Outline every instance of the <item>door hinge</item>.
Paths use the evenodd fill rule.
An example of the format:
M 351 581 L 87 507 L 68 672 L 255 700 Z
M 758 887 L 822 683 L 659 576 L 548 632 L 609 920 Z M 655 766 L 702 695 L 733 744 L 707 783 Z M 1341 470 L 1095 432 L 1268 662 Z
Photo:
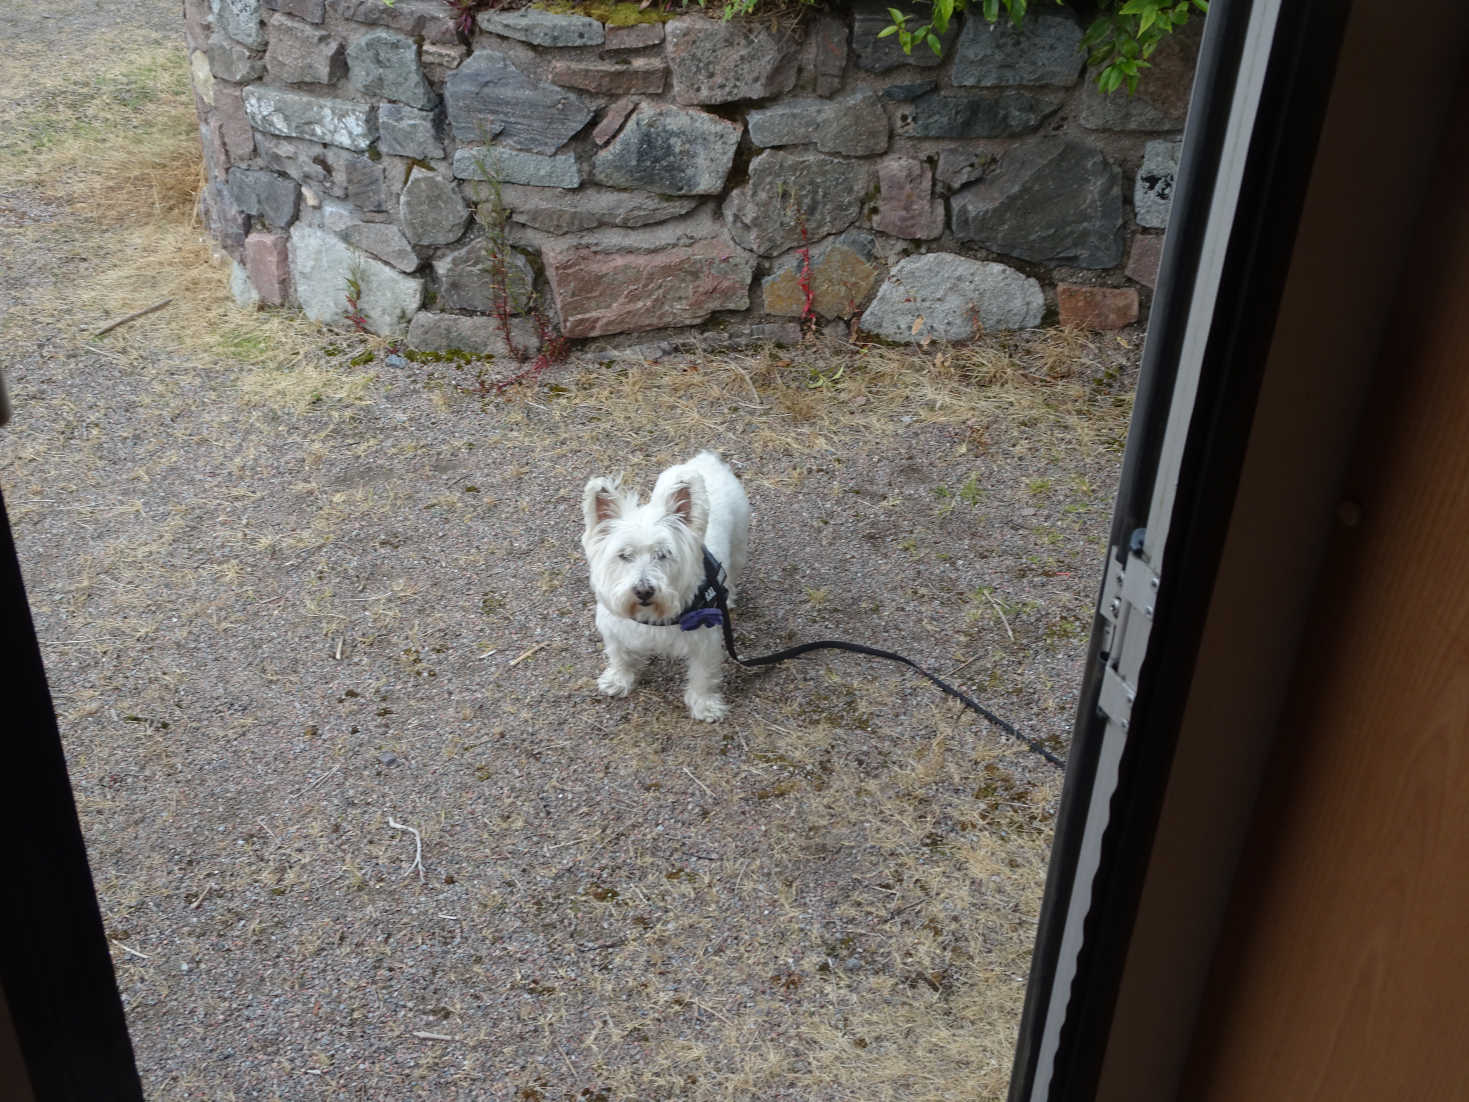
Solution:
M 1104 665 L 1098 709 L 1125 730 L 1130 722 L 1132 704 L 1136 695 L 1136 679 L 1145 654 L 1152 623 L 1160 578 L 1141 555 L 1141 533 L 1134 535 L 1124 563 L 1115 547 L 1109 558 L 1109 567 L 1102 594 L 1100 613 L 1107 625 L 1101 656 Z

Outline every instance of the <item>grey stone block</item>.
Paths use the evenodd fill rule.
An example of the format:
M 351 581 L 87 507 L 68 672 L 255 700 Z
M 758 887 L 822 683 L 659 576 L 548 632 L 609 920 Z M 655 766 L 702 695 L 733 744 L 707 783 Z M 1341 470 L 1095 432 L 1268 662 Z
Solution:
M 950 201 L 952 231 L 958 240 L 974 242 L 995 252 L 1043 263 L 1091 268 L 1111 268 L 1121 263 L 1123 256 L 1122 206 L 1118 170 L 1096 149 L 1071 139 L 1045 138 L 1009 151 L 989 177 L 956 193 Z
M 943 192 L 951 193 L 982 178 L 997 159 L 995 155 L 975 150 L 961 149 L 945 149 L 940 151 L 935 177 Z
M 616 137 L 593 161 L 593 177 L 600 183 L 615 187 L 652 191 L 663 195 L 714 195 L 723 189 L 741 133 L 741 126 L 705 112 L 645 103 L 640 106 Z
M 202 205 L 205 223 L 211 235 L 227 253 L 238 258 L 243 255 L 245 239 L 249 231 L 250 217 L 236 206 L 227 187 L 218 186 L 204 189 Z
M 453 181 L 436 173 L 414 170 L 405 185 L 399 199 L 399 223 L 407 239 L 417 245 L 436 245 L 452 243 L 461 236 L 469 219 L 469 210 Z
M 821 97 L 829 97 L 840 89 L 847 60 L 848 28 L 843 20 L 832 15 L 819 15 L 808 18 L 804 25 L 804 39 L 800 50 L 798 75 L 796 87 L 805 92 L 811 92 Z
M 357 280 L 361 288 L 359 307 L 370 330 L 383 334 L 402 334 L 423 301 L 423 280 L 406 275 L 352 247 L 328 231 L 298 223 L 291 229 L 289 250 L 292 276 L 300 306 L 309 319 L 326 324 L 339 324 L 344 321 L 349 277 Z
M 325 0 L 263 0 L 263 6 L 267 9 L 290 15 L 311 23 L 321 23 L 324 17 L 325 7 Z
M 612 95 L 661 94 L 668 79 L 668 67 L 658 58 L 634 57 L 603 61 L 559 58 L 552 61 L 550 75 L 552 82 L 559 86 Z
M 873 181 L 873 167 L 866 162 L 846 160 L 816 153 L 774 150 L 761 153 L 751 162 L 748 183 L 730 193 L 722 209 L 732 237 L 741 246 L 767 256 L 846 229 L 858 219 Z
M 879 154 L 887 150 L 889 139 L 889 119 L 877 95 L 865 89 L 832 102 L 817 140 L 818 151 L 856 156 Z
M 359 216 L 357 211 L 350 204 L 340 200 L 327 198 L 322 200 L 320 210 L 320 226 L 333 233 L 345 237 L 353 225 L 357 224 Z
M 349 221 L 340 231 L 347 243 L 383 261 L 404 272 L 414 271 L 423 263 L 417 252 L 397 227 L 389 223 L 369 223 Z
M 557 14 L 528 8 L 510 12 L 492 11 L 480 13 L 477 18 L 480 28 L 487 32 L 545 47 L 565 47 L 601 45 L 604 41 L 604 29 L 602 23 L 586 16 Z
M 823 99 L 795 98 L 768 107 L 750 110 L 745 116 L 751 141 L 754 145 L 765 148 L 797 144 L 813 144 L 818 139 L 827 116 L 829 101 Z
M 940 138 L 993 138 L 1018 136 L 1031 133 L 1059 109 L 1063 101 L 1061 94 L 1034 93 L 1016 90 L 997 92 L 936 92 L 920 96 L 898 114 L 898 133 L 911 137 Z
M 479 49 L 445 81 L 445 99 L 448 118 L 456 138 L 460 143 L 494 141 L 526 152 L 553 154 L 592 119 L 592 109 L 576 94 L 528 76 L 515 67 L 507 56 L 495 50 Z
M 424 75 L 419 61 L 418 48 L 412 39 L 389 30 L 370 31 L 354 41 L 347 49 L 348 76 L 351 84 L 365 95 L 387 98 L 421 109 L 429 108 L 437 104 L 437 98 Z
M 385 154 L 424 160 L 436 160 L 445 157 L 441 127 L 441 117 L 437 112 L 419 110 L 402 104 L 388 103 L 380 106 L 378 114 L 379 132 L 379 149 Z
M 937 80 L 925 80 L 921 81 L 900 83 L 887 86 L 879 93 L 882 99 L 889 102 L 897 102 L 910 101 L 937 89 Z
M 297 216 L 300 194 L 299 184 L 290 178 L 265 170 L 232 167 L 228 171 L 228 187 L 235 206 L 243 212 L 262 218 L 272 226 L 285 228 L 291 225 Z
M 343 18 L 355 22 L 384 26 L 409 37 L 431 43 L 454 45 L 458 40 L 454 10 L 443 0 L 395 0 L 391 5 L 381 0 L 329 0 L 329 8 Z
M 975 7 L 968 12 L 955 49 L 951 80 L 957 86 L 1045 85 L 1073 86 L 1080 74 L 1085 58 L 1081 47 L 1082 31 L 1072 14 L 1064 11 L 1032 10 L 1017 28 L 1003 13 L 997 23 L 989 24 Z
M 362 152 L 366 151 L 377 137 L 375 108 L 366 104 L 312 96 L 304 93 L 256 85 L 246 89 L 243 93 L 246 113 L 251 123 L 256 129 L 284 137 L 301 138 Z
M 870 91 L 860 91 L 834 101 L 804 98 L 790 100 L 748 113 L 747 120 L 751 141 L 761 147 L 814 143 L 819 151 L 857 156 L 877 154 L 886 151 L 889 138 L 889 122 L 878 96 Z
M 604 50 L 629 50 L 658 45 L 664 41 L 664 25 L 660 22 L 655 22 L 620 26 L 609 26 L 605 28 Z
M 665 56 L 672 72 L 674 100 L 684 105 L 709 105 L 764 98 L 789 91 L 794 86 L 798 69 L 796 58 L 798 44 L 792 37 L 754 23 L 718 21 L 695 15 L 676 18 L 665 25 Z
M 984 331 L 1029 328 L 1040 324 L 1044 310 L 1044 297 L 1038 282 L 1005 265 L 943 253 L 932 253 L 904 259 L 894 268 L 861 318 L 860 328 L 885 339 L 904 343 L 927 338 L 948 341 L 971 340 Z
M 344 47 L 341 41 L 318 26 L 286 15 L 278 15 L 270 22 L 270 43 L 266 55 L 266 64 L 273 78 L 286 83 L 305 83 L 328 84 L 340 79 L 345 73 Z
M 461 148 L 454 154 L 452 171 L 455 177 L 462 180 L 485 180 L 492 176 L 502 182 L 544 187 L 575 188 L 582 182 L 575 157 L 571 153 L 549 156 L 492 146 Z
M 1181 141 L 1149 141 L 1145 146 L 1143 160 L 1135 181 L 1133 200 L 1137 222 L 1141 226 L 1151 228 L 1163 228 L 1167 225 L 1171 209 L 1171 200 L 1178 170 L 1181 151 Z
M 238 42 L 216 31 L 209 40 L 207 55 L 209 68 L 215 78 L 242 84 L 262 77 L 266 69 L 266 63 L 261 57 Z
M 653 224 L 686 214 L 700 202 L 697 197 L 673 198 L 642 192 L 603 188 L 588 185 L 574 191 L 506 184 L 501 189 L 502 201 L 514 221 L 548 233 L 562 234 L 606 226 L 634 228 Z
M 311 185 L 317 193 L 345 196 L 345 183 L 339 184 L 329 155 L 342 152 L 319 144 L 304 142 L 263 133 L 256 133 L 257 154 L 260 164 L 267 168 L 291 177 L 304 185 Z
M 211 0 L 210 9 L 215 28 L 252 50 L 263 50 L 268 43 L 261 22 L 261 9 L 260 0 Z
M 460 351 L 480 356 L 497 357 L 515 354 L 534 354 L 539 344 L 534 325 L 525 317 L 512 317 L 510 327 L 514 350 L 508 347 L 499 320 L 488 316 L 471 316 L 421 311 L 413 319 L 408 332 L 407 343 L 410 348 L 430 352 Z
M 380 212 L 387 209 L 387 198 L 382 165 L 365 156 L 344 155 L 339 168 L 333 167 L 345 181 L 346 196 L 351 204 L 363 211 Z
M 486 240 L 479 236 L 458 249 L 435 259 L 433 266 L 438 286 L 437 305 L 445 309 L 489 313 L 494 309 L 495 287 L 495 266 L 489 254 Z M 529 263 L 521 253 L 511 249 L 506 252 L 506 280 L 510 310 L 514 313 L 522 313 L 529 303 L 534 285 L 534 274 Z

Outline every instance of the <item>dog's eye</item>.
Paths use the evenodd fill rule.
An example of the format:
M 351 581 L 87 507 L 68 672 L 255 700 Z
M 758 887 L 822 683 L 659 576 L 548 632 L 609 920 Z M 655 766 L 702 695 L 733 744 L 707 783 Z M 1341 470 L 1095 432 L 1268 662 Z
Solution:
M 655 559 L 661 562 L 667 560 L 670 556 L 668 551 L 660 548 L 655 553 Z
M 625 549 L 620 551 L 617 556 L 620 561 L 627 563 L 633 561 L 633 556 L 630 550 Z

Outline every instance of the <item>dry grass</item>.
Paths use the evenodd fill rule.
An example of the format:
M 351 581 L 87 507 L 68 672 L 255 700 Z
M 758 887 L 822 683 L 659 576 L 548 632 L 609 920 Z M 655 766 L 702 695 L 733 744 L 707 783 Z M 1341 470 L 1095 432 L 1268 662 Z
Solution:
M 401 383 L 428 392 L 463 436 L 428 446 L 366 414 L 387 388 L 378 342 L 323 331 L 288 313 L 238 311 L 193 217 L 199 151 L 181 49 L 142 33 L 108 43 L 108 62 L 77 88 L 66 63 L 0 64 L 0 173 L 75 212 L 78 221 L 47 228 L 88 259 L 77 275 L 38 293 L 8 326 L 55 332 L 78 355 L 96 324 L 172 295 L 175 305 L 108 336 L 91 355 L 135 380 L 138 409 L 166 429 L 157 438 L 119 418 L 108 441 L 77 393 L 39 393 L 8 449 L 11 516 L 33 542 L 76 540 L 75 551 L 33 582 L 84 821 L 98 841 L 97 885 L 114 942 L 156 947 L 163 914 L 197 946 L 178 959 L 221 967 L 211 938 L 276 970 L 279 999 L 325 1002 L 344 1035 L 365 1021 L 397 1032 L 371 1054 L 385 1065 L 407 1044 L 420 1055 L 407 1079 L 471 1097 L 496 1076 L 514 1088 L 495 1099 L 959 1100 L 1003 1097 L 1046 864 L 1059 778 L 1018 768 L 989 732 L 920 696 L 919 714 L 888 678 L 812 674 L 797 693 L 750 683 L 750 714 L 713 737 L 691 737 L 671 681 L 650 684 L 632 719 L 593 730 L 544 729 L 541 699 L 568 700 L 591 716 L 588 665 L 579 637 L 529 645 L 489 582 L 473 628 L 444 622 L 444 588 L 418 579 L 430 566 L 388 567 L 407 513 L 484 536 L 447 565 L 462 575 L 490 577 L 487 562 L 534 561 L 519 577 L 557 617 L 582 601 L 579 557 L 541 518 L 571 501 L 526 501 L 520 480 L 547 469 L 653 468 L 711 440 L 738 441 L 754 480 L 773 494 L 854 497 L 830 475 L 851 452 L 940 427 L 947 457 L 1087 460 L 1116 455 L 1128 417 L 1127 349 L 1067 331 L 1001 336 L 961 349 L 810 344 L 661 362 L 576 359 L 498 400 L 465 393 L 469 369 L 420 361 Z M 116 962 L 136 1032 L 159 1057 L 151 1081 L 159 1097 L 233 1097 L 211 1065 L 170 1065 L 172 1043 L 203 1048 L 242 1025 L 227 995 L 192 996 L 182 973 L 120 951 Z M 381 721 L 359 737 L 353 698 L 320 692 L 329 719 L 264 729 L 254 708 L 186 714 L 203 637 L 234 642 L 260 623 L 263 608 L 274 633 L 239 694 L 288 697 L 345 676 L 336 656 L 391 652 L 362 685 Z M 420 831 L 431 868 L 456 868 L 464 887 L 450 924 L 404 874 L 413 845 L 378 814 L 402 782 L 357 779 L 347 796 L 334 790 L 369 750 L 413 757 L 472 793 L 392 811 Z M 1073 623 L 1070 607 L 1017 604 L 989 592 L 965 594 L 969 675 L 984 686 Z M 323 1019 L 252 1053 L 273 1083 L 353 1083 L 316 1035 Z M 598 738 L 602 775 L 565 774 L 570 816 L 539 817 L 536 797 L 504 779 L 545 761 L 579 762 L 587 738 Z M 449 961 L 431 994 L 414 989 L 385 1020 L 380 987 L 405 950 Z M 1100 524 L 1094 492 L 1079 475 L 1070 483 L 1035 476 L 1028 495 L 1048 511 Z M 192 837 L 187 853 L 152 848 L 154 824 L 184 820 L 203 792 L 229 832 Z M 507 970 L 480 963 L 496 930 L 541 935 L 540 953 Z M 496 458 L 470 494 L 429 465 L 445 455 L 472 471 L 491 447 Z M 427 691 L 429 664 L 444 668 L 441 684 L 482 686 L 450 704 Z M 521 869 L 501 857 L 534 837 L 545 867 Z M 278 739 L 270 779 L 248 751 L 263 735 Z M 931 563 L 936 552 L 918 531 L 900 552 Z M 949 505 L 979 512 L 964 484 L 953 483 Z M 874 517 L 899 516 L 894 500 L 862 501 Z M 454 1044 L 422 1046 L 411 1031 L 453 1034 Z M 1055 688 L 1039 680 L 1029 690 L 1053 713 Z M 271 658 L 281 638 L 311 658 Z M 822 588 L 807 589 L 813 612 L 830 604 Z M 717 853 L 681 839 L 723 838 Z M 260 520 L 264 495 L 286 503 Z
M 733 440 L 766 485 L 791 490 L 807 485 L 812 471 L 857 444 L 877 446 L 924 427 L 941 428 L 955 443 L 954 454 L 979 458 L 992 452 L 1047 459 L 1071 457 L 1088 462 L 1121 452 L 1131 411 L 1130 348 L 1115 339 L 1057 329 L 996 336 L 966 347 L 926 349 L 811 341 L 794 348 L 763 348 L 742 352 L 678 355 L 656 362 L 622 358 L 572 362 L 496 401 L 464 392 L 473 383 L 474 366 L 424 363 L 428 384 L 446 410 L 477 404 L 494 416 L 497 440 L 522 443 L 548 457 L 573 456 L 585 472 L 626 473 L 637 481 L 713 440 Z M 1071 509 L 1088 514 L 1095 503 L 1092 487 L 1081 479 L 1057 492 L 1074 500 Z

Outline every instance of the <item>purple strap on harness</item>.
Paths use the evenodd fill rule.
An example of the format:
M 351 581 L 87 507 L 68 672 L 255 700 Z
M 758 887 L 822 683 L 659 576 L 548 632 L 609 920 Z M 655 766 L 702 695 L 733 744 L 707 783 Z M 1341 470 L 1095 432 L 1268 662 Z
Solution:
M 683 631 L 690 631 L 705 627 L 717 627 L 723 624 L 723 615 L 719 608 L 697 608 L 683 615 L 678 622 Z

